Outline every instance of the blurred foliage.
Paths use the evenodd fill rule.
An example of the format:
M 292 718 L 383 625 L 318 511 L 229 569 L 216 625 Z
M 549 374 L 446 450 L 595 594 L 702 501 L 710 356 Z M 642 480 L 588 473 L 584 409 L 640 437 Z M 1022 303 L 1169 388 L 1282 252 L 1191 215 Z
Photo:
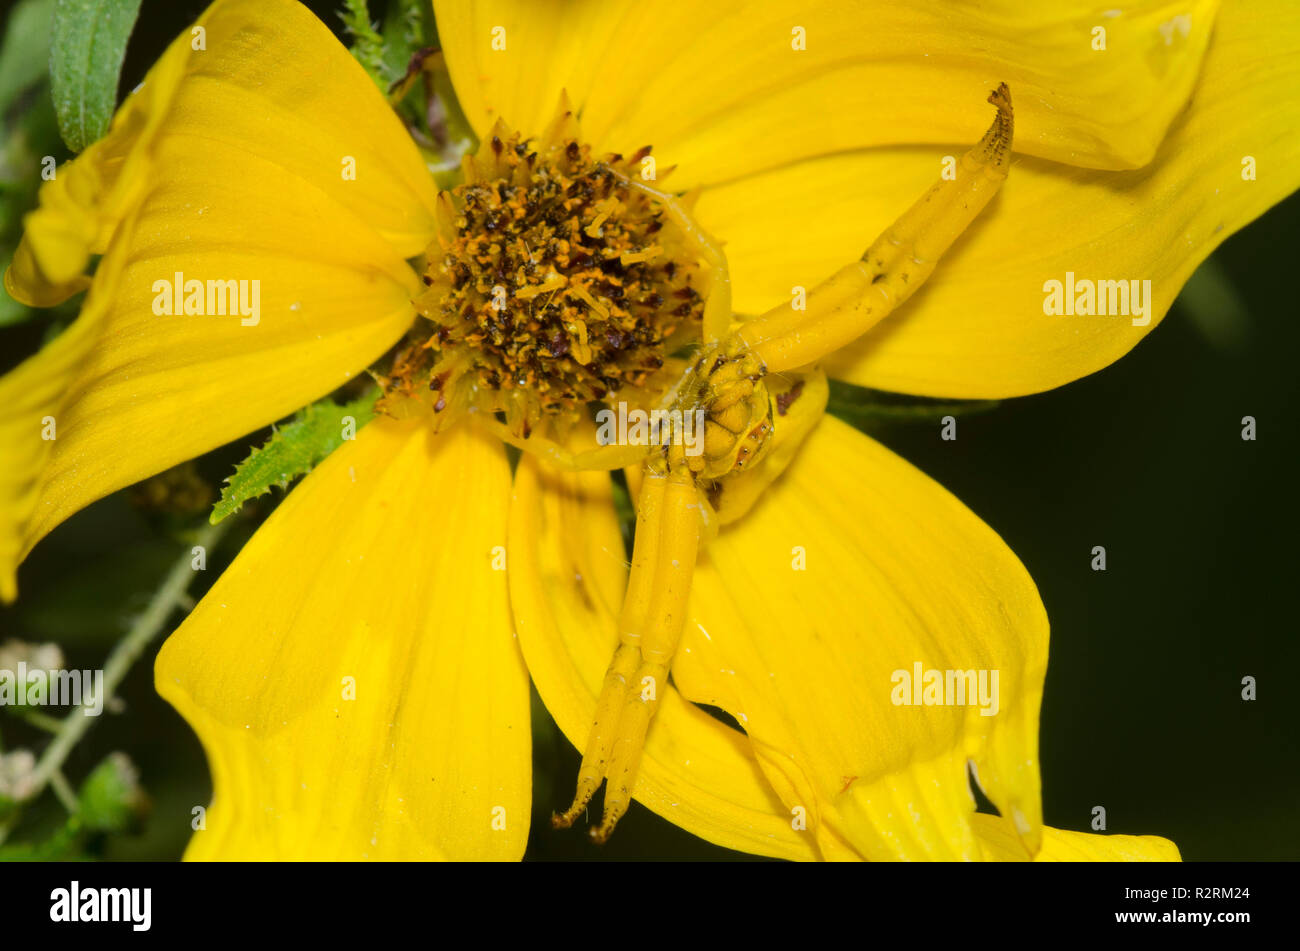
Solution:
M 45 157 L 61 162 L 67 153 L 59 138 L 57 122 L 49 92 L 48 68 L 50 31 L 55 0 L 22 0 L 10 10 L 0 45 L 0 272 L 7 268 L 20 237 L 22 216 L 35 205 Z M 0 285 L 0 327 L 30 320 L 40 313 L 14 301 Z M 75 307 L 62 309 L 63 317 L 75 312 Z
M 3 39 L 0 43 L 0 114 L 7 113 L 21 94 L 45 79 L 48 66 L 49 48 L 47 37 L 53 15 L 55 0 L 21 0 L 12 9 Z
M 149 809 L 149 801 L 140 786 L 137 768 L 124 753 L 114 752 L 104 759 L 84 781 L 72 804 L 73 810 L 64 821 L 38 840 L 0 846 L 0 861 L 55 861 L 87 858 L 101 852 L 105 837 L 110 834 L 137 831 Z
M 138 771 L 125 754 L 116 752 L 106 758 L 82 784 L 78 798 L 78 817 L 88 830 L 99 832 L 122 832 L 137 829 L 149 809 L 149 801 L 140 786 Z
M 827 412 L 869 432 L 875 427 L 894 422 L 911 422 L 939 421 L 948 415 L 953 417 L 995 409 L 1000 403 L 996 400 L 948 400 L 904 395 L 875 390 L 835 380 L 830 380 Z

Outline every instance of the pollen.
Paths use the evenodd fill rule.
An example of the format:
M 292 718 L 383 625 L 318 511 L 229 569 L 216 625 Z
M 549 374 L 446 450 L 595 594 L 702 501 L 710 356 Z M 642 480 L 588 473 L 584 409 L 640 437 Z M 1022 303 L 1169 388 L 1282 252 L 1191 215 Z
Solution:
M 439 414 L 454 406 L 503 414 L 518 436 L 525 437 L 543 416 L 575 413 L 581 407 L 649 387 L 672 351 L 699 337 L 705 303 L 706 267 L 652 188 L 639 187 L 642 163 L 651 150 L 597 156 L 576 135 L 577 123 L 566 113 L 536 142 L 499 125 L 474 158 L 464 161 L 462 183 L 439 196 L 439 236 L 426 255 L 424 290 L 413 303 L 423 317 L 394 361 L 381 408 L 391 408 L 402 398 L 417 397 Z

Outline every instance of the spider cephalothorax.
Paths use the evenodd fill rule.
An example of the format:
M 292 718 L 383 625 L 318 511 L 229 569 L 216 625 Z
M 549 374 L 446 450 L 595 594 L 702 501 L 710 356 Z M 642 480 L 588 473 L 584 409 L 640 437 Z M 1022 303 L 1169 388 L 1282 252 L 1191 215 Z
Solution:
M 695 455 L 687 451 L 682 440 L 667 440 L 659 457 L 652 456 L 647 464 L 657 471 L 666 472 L 674 468 L 687 470 L 703 480 L 714 480 L 743 471 L 763 456 L 773 432 L 772 415 L 768 390 L 764 382 L 766 367 L 754 354 L 728 341 L 721 346 L 707 347 L 696 357 L 672 396 L 672 407 L 682 413 L 698 410 L 702 415 L 704 426 L 702 445 Z

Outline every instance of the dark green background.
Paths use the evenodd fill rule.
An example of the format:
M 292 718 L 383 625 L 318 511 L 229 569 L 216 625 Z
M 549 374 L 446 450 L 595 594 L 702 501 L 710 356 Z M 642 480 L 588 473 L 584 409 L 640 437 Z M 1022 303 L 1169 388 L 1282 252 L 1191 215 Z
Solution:
M 1000 532 L 1038 582 L 1054 630 L 1040 740 L 1046 822 L 1059 827 L 1086 831 L 1094 805 L 1106 807 L 1110 832 L 1163 834 L 1178 843 L 1186 859 L 1294 859 L 1300 856 L 1300 726 L 1296 689 L 1300 666 L 1294 610 L 1300 527 L 1295 498 L 1300 340 L 1295 282 L 1300 233 L 1300 199 L 1293 197 L 1221 247 L 1159 327 L 1121 362 L 1076 384 L 961 418 L 956 442 L 940 441 L 937 421 L 873 427 L 871 433 L 942 483 Z M 20 573 L 22 601 L 0 615 L 0 636 L 59 641 L 76 667 L 97 665 L 182 548 L 118 494 L 76 516 L 41 544 Z M 139 765 L 155 808 L 143 835 L 109 840 L 103 854 L 117 858 L 178 857 L 189 834 L 190 809 L 211 795 L 202 750 L 182 720 L 152 692 L 151 663 L 140 663 L 125 684 L 126 716 L 106 716 L 67 762 L 74 784 L 110 749 L 126 749 Z M 534 699 L 536 718 L 534 827 L 528 855 L 535 858 L 742 858 L 703 843 L 635 805 L 608 846 L 593 848 L 579 832 L 553 833 L 545 819 L 570 795 L 578 758 Z M 129 50 L 123 89 L 134 85 L 165 44 L 202 9 L 203 4 L 146 2 Z M 204 458 L 202 470 L 216 484 L 244 454 L 251 438 Z M 43 328 L 29 325 L 0 332 L 0 350 L 11 356 L 34 349 Z M 48 794 L 14 841 L 60 816 L 58 804 Z M 7 748 L 36 737 L 2 721 Z M 1249 414 L 1258 420 L 1257 442 L 1242 441 L 1240 419 Z M 1108 570 L 1090 570 L 1092 546 L 1107 547 Z M 1258 678 L 1258 700 L 1241 700 L 1241 678 Z M 213 578 L 235 546 L 228 543 L 209 569 Z

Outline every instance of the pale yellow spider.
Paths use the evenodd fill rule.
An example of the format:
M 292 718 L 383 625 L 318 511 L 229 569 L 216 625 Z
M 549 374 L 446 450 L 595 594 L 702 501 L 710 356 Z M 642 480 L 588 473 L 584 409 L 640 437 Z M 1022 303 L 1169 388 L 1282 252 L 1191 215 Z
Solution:
M 429 412 L 436 428 L 467 413 L 505 441 L 567 471 L 627 469 L 637 509 L 631 568 L 619 624 L 619 645 L 606 673 L 570 809 L 552 818 L 557 828 L 572 825 L 603 781 L 609 779 L 602 821 L 591 836 L 603 842 L 628 808 L 644 741 L 683 629 L 701 538 L 743 515 L 782 472 L 826 405 L 827 385 L 814 363 L 860 336 L 909 298 L 932 273 L 938 260 L 995 195 L 1007 175 L 1014 125 L 1009 91 L 1004 83 L 988 97 L 998 113 L 982 140 L 853 262 L 807 293 L 801 309 L 793 300 L 749 321 L 734 321 L 726 258 L 719 245 L 696 224 L 682 200 L 637 180 L 631 166 L 650 151 L 588 164 L 567 97 L 536 151 L 499 122 L 478 156 L 462 161 L 463 184 L 439 194 L 437 210 L 444 258 L 432 257 L 425 278 L 427 292 L 414 303 L 439 328 L 399 355 L 385 384 L 385 412 Z M 608 375 L 623 353 L 625 325 L 608 321 L 613 312 L 593 295 L 592 250 L 582 239 L 600 240 L 605 263 L 645 262 L 647 244 L 666 222 L 674 225 L 676 242 L 709 273 L 704 304 L 683 271 L 661 266 L 669 281 L 639 292 L 643 317 L 664 314 L 667 293 L 685 299 L 673 313 L 698 313 L 702 340 L 679 371 L 659 354 L 695 335 L 689 324 L 642 339 L 639 359 L 623 362 L 624 375 Z M 628 396 L 653 404 L 671 424 L 703 419 L 703 433 L 690 452 L 669 426 L 654 445 L 604 445 L 574 451 L 569 437 L 583 434 L 581 406 Z M 531 246 L 510 222 L 536 225 Z M 629 290 L 615 281 L 605 292 L 625 295 Z M 566 307 L 551 307 L 560 292 L 569 298 Z M 620 336 L 605 348 L 601 334 Z M 613 197 L 612 183 L 628 202 Z
M 603 780 L 608 780 L 602 822 L 591 830 L 593 840 L 604 842 L 629 806 L 648 726 L 656 711 L 686 619 L 691 582 L 702 535 L 741 514 L 782 471 L 811 423 L 783 427 L 784 402 L 800 392 L 788 382 L 821 358 L 859 337 L 908 299 L 932 273 L 940 257 L 988 204 L 1007 176 L 1013 133 L 1013 114 L 1009 91 L 1004 83 L 987 100 L 999 110 L 986 135 L 961 158 L 955 179 L 938 181 L 870 246 L 865 254 L 810 291 L 802 311 L 787 303 L 733 328 L 725 254 L 693 221 L 675 198 L 621 174 L 623 182 L 658 201 L 714 271 L 703 319 L 703 346 L 660 405 L 676 411 L 702 410 L 706 421 L 702 454 L 690 457 L 679 440 L 652 447 L 609 446 L 575 454 L 539 439 L 521 441 L 503 425 L 500 435 L 566 469 L 610 469 L 640 464 L 641 471 L 631 569 L 619 623 L 620 642 L 607 671 L 584 752 L 572 806 L 552 819 L 554 827 L 568 827 L 580 816 Z M 770 386 L 766 380 L 777 373 L 786 377 L 784 385 Z

